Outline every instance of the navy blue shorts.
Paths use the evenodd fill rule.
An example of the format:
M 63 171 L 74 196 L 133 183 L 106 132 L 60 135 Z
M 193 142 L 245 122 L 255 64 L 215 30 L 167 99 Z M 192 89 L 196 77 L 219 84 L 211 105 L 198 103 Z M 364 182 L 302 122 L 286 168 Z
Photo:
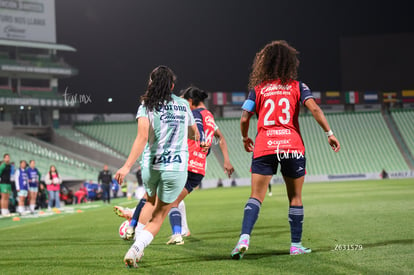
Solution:
M 299 158 L 290 156 L 287 158 L 283 155 L 278 156 L 276 153 L 271 155 L 267 155 L 253 159 L 252 161 L 251 170 L 252 173 L 263 175 L 272 175 L 276 174 L 279 162 L 281 166 L 281 171 L 282 175 L 287 177 L 294 178 L 298 178 L 304 176 L 306 173 L 306 159 L 303 155 Z
M 203 175 L 191 172 L 188 171 L 188 175 L 186 184 L 185 185 L 185 189 L 189 192 L 187 193 L 191 193 L 193 190 L 195 188 L 201 184 L 202 180 L 204 177 Z

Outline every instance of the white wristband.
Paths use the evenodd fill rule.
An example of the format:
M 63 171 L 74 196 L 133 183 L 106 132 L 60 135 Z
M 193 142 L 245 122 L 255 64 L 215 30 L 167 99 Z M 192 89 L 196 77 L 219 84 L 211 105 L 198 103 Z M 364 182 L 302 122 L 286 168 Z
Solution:
M 331 130 L 327 131 L 329 132 L 325 132 L 328 138 L 329 137 L 333 135 L 333 131 Z

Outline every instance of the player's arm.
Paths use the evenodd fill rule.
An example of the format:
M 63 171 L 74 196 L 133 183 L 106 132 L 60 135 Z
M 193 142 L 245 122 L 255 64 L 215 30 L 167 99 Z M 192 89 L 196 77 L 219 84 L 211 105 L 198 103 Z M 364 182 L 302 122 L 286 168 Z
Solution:
M 196 141 L 200 141 L 200 134 L 196 125 L 197 124 L 192 124 L 194 125 L 188 126 L 188 139 L 190 139 Z
M 224 172 L 228 175 L 229 179 L 234 171 L 234 167 L 231 165 L 229 157 L 227 143 L 223 135 L 219 129 L 216 129 L 214 135 L 219 141 L 219 143 L 220 149 L 223 155 L 224 161 Z
M 148 140 L 149 122 L 148 117 L 140 117 L 136 120 L 138 121 L 138 126 L 137 135 L 134 142 L 130 153 L 128 158 L 122 168 L 117 171 L 115 178 L 119 183 L 122 183 L 125 177 L 129 172 L 131 168 L 142 153 Z
M 253 140 L 249 138 L 248 134 L 250 118 L 252 117 L 253 113 L 243 110 L 241 117 L 240 124 L 241 134 L 244 147 L 247 152 L 252 152 L 254 148 L 254 144 Z
M 15 172 L 14 177 L 16 189 L 17 192 L 21 191 L 20 190 L 20 185 L 19 181 L 20 173 L 20 169 L 17 169 Z
M 250 119 L 255 111 L 256 111 L 256 95 L 255 91 L 250 91 L 248 96 L 242 106 L 243 111 L 241 117 L 240 122 L 241 134 L 244 147 L 247 152 L 252 152 L 254 148 L 254 144 L 253 140 L 248 137 L 248 134 Z
M 191 110 L 188 104 L 189 103 L 186 103 L 187 107 L 188 125 L 188 138 L 197 142 L 200 141 L 201 136 L 196 122 L 192 111 Z M 203 140 L 200 144 L 200 148 L 201 147 L 206 151 L 208 150 L 208 146 L 207 145 Z
M 0 176 L 2 174 L 4 169 L 5 169 L 6 165 L 6 164 L 4 161 L 0 166 Z
M 333 150 L 337 153 L 340 149 L 340 144 L 339 142 L 333 134 L 326 118 L 323 112 L 313 98 L 310 98 L 304 102 L 304 104 L 309 110 L 312 114 L 315 119 L 324 131 L 327 133 L 328 137 L 328 142 Z

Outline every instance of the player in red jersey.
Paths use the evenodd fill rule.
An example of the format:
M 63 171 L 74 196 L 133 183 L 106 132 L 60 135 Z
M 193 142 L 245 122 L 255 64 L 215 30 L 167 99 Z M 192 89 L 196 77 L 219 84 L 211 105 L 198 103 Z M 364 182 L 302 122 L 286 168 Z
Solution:
M 197 143 L 189 139 L 188 142 L 189 153 L 188 172 L 188 177 L 185 187 L 177 199 L 173 204 L 173 206 L 169 213 L 170 222 L 172 230 L 172 235 L 167 244 L 175 244 L 179 245 L 184 243 L 182 236 L 182 228 L 183 226 L 188 234 L 188 228 L 185 222 L 182 224 L 186 219 L 183 212 L 184 207 L 178 209 L 180 202 L 183 203 L 183 199 L 197 187 L 201 184 L 202 179 L 204 178 L 207 166 L 206 159 L 209 152 L 200 147 Z M 205 142 L 209 149 L 215 136 L 218 139 L 220 148 L 223 154 L 224 162 L 224 172 L 230 177 L 234 170 L 234 169 L 230 162 L 228 153 L 226 140 L 217 126 L 211 112 L 207 110 L 204 101 L 208 96 L 206 92 L 196 87 L 190 87 L 183 91 L 182 97 L 188 100 L 200 134 L 200 141 Z
M 303 217 L 302 188 L 304 181 L 306 160 L 304 144 L 301 135 L 298 120 L 300 103 L 309 109 L 315 119 L 326 133 L 329 144 L 335 152 L 339 151 L 340 145 L 333 133 L 322 111 L 316 103 L 309 88 L 304 83 L 297 81 L 297 68 L 299 64 L 297 57 L 298 52 L 285 41 L 275 41 L 270 43 L 257 53 L 253 64 L 249 82 L 250 93 L 242 108 L 241 127 L 241 132 L 245 150 L 253 153 L 253 157 L 251 169 L 252 177 L 251 194 L 244 209 L 244 215 L 240 239 L 230 255 L 234 259 L 241 259 L 249 246 L 250 236 L 257 218 L 269 184 L 273 174 L 275 175 L 279 162 L 286 186 L 289 203 L 289 212 L 288 216 L 291 233 L 291 246 L 290 251 L 291 255 L 310 253 L 311 249 L 303 247 L 301 242 Z M 249 121 L 254 112 L 258 116 L 257 135 L 254 143 L 248 136 Z

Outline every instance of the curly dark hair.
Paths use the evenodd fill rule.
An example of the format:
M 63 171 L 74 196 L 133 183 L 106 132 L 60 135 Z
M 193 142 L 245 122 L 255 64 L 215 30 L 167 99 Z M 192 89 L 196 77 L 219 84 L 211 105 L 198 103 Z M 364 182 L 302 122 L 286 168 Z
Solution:
M 187 100 L 192 99 L 194 107 L 195 106 L 198 106 L 202 101 L 204 104 L 204 100 L 208 97 L 208 94 L 204 91 L 195 86 L 190 86 L 181 92 L 181 96 L 185 99 Z
M 297 70 L 299 65 L 299 61 L 297 57 L 299 53 L 296 49 L 291 46 L 284 40 L 277 40 L 279 41 L 274 41 L 268 44 L 256 54 L 252 67 L 252 71 L 249 80 L 249 89 L 253 89 L 262 82 L 270 80 L 280 79 L 281 83 L 285 84 L 291 80 L 297 79 Z
M 149 110 L 147 111 L 153 111 L 154 109 L 158 109 L 163 106 L 165 101 L 170 101 L 171 99 L 173 85 L 174 85 L 176 80 L 176 76 L 172 70 L 166 66 L 162 65 L 155 68 L 151 73 L 149 77 L 147 92 L 141 97 L 141 101 L 143 101 L 143 105 Z

